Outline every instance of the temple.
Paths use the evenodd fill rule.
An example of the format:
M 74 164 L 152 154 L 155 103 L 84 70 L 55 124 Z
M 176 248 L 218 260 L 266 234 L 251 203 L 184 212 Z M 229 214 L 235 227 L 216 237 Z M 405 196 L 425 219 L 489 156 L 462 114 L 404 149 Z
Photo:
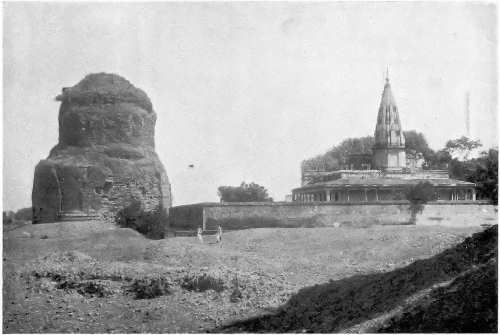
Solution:
M 374 144 L 371 155 L 363 154 L 351 154 L 340 170 L 332 171 L 302 170 L 302 186 L 292 190 L 292 201 L 299 202 L 311 202 L 315 201 L 332 202 L 375 202 L 405 200 L 406 191 L 410 186 L 423 182 L 430 182 L 434 187 L 434 201 L 476 201 L 475 183 L 450 179 L 447 170 L 424 170 L 423 165 L 424 161 L 421 153 L 411 152 L 407 154 L 405 144 L 405 138 L 402 128 L 398 110 L 392 91 L 388 76 L 387 76 L 378 112 L 374 136 Z

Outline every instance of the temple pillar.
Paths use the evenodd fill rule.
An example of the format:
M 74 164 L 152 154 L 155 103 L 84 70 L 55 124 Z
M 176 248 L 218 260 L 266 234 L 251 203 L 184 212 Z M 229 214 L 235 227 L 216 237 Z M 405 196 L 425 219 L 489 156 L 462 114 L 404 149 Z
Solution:
M 350 200 L 349 194 L 349 190 L 347 188 L 346 193 L 346 199 L 348 203 Z
M 379 201 L 378 193 L 378 189 L 376 187 L 375 190 L 375 195 L 376 201 Z
M 367 190 L 368 189 L 364 188 L 364 201 L 367 202 L 368 201 L 367 194 Z
M 473 189 L 472 194 L 472 200 L 475 201 L 476 201 L 476 191 L 477 190 Z

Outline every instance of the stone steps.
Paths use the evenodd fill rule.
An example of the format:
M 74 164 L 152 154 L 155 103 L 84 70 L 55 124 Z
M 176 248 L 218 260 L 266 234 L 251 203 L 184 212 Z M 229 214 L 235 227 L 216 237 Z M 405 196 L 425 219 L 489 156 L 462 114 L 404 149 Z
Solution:
M 97 220 L 99 219 L 99 215 L 97 213 L 93 212 L 88 213 L 72 211 L 73 212 L 61 212 L 58 217 L 58 221 L 90 221 Z

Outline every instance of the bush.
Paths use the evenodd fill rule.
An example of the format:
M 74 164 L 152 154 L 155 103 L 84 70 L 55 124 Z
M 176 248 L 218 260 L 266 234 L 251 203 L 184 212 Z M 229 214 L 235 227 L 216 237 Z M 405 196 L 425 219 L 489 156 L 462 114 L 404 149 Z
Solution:
M 169 294 L 171 293 L 170 289 L 170 285 L 166 279 L 162 278 L 154 278 L 150 279 L 136 279 L 132 284 L 128 290 L 135 293 L 135 299 L 150 299 Z
M 116 222 L 118 226 L 125 228 L 130 228 L 135 230 L 149 238 L 156 239 L 161 239 L 165 237 L 166 228 L 168 224 L 168 218 L 164 209 L 161 207 L 151 212 L 145 212 L 141 207 L 141 203 L 138 201 L 133 201 L 130 205 L 121 210 L 116 217 Z
M 219 278 L 215 278 L 207 274 L 203 274 L 200 276 L 196 275 L 194 276 L 186 275 L 183 279 L 181 283 L 181 287 L 188 290 L 202 292 L 208 290 L 213 290 L 217 292 L 222 292 L 224 289 L 224 285 L 223 280 Z

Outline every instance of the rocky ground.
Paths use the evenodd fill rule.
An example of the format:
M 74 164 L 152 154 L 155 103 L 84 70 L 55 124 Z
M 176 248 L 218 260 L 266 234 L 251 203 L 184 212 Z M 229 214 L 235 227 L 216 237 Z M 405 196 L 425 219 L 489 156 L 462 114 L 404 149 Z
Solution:
M 222 248 L 209 235 L 201 245 L 194 237 L 178 237 L 155 241 L 146 239 L 134 231 L 91 222 L 63 223 L 19 226 L 14 229 L 4 229 L 4 248 L 3 331 L 8 333 L 19 332 L 117 332 L 121 333 L 146 332 L 204 332 L 251 317 L 273 312 L 304 287 L 359 275 L 383 273 L 435 255 L 483 228 L 479 227 L 460 228 L 405 226 L 385 226 L 360 229 L 342 228 L 253 229 L 225 233 Z M 195 277 L 199 288 L 215 288 L 202 291 L 192 290 L 189 284 Z M 156 296 L 150 299 L 139 299 L 140 294 Z

